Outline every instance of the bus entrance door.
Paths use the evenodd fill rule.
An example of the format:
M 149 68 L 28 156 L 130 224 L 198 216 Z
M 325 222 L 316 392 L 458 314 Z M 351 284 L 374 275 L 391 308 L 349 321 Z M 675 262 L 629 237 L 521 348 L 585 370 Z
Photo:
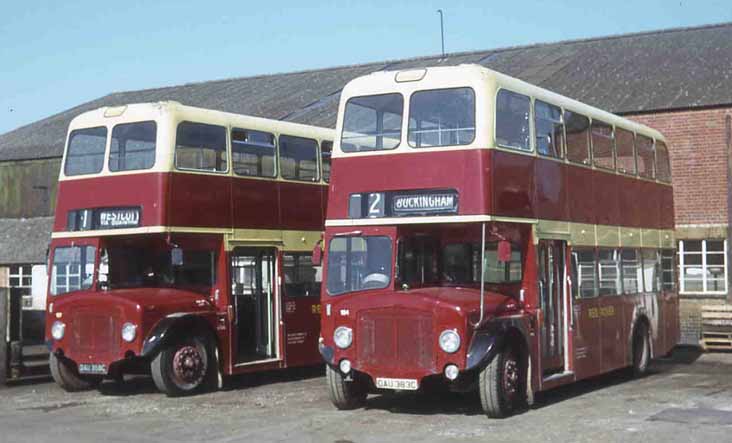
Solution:
M 542 359 L 542 369 L 544 377 L 565 372 L 566 334 L 567 330 L 566 303 L 566 242 L 558 240 L 539 240 L 539 277 L 538 281 L 539 287 L 541 315 L 540 340 Z
M 242 364 L 271 359 L 277 356 L 275 345 L 276 341 L 275 300 L 274 292 L 275 284 L 275 264 L 276 250 L 272 248 L 251 248 L 237 247 L 232 251 L 231 260 L 232 291 L 235 307 L 235 321 L 236 326 L 234 336 L 236 362 Z

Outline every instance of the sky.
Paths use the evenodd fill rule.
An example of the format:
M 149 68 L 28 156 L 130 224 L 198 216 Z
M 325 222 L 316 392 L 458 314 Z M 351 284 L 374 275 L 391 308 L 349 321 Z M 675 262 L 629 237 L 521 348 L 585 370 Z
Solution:
M 253 2 L 242 0 L 193 2 L 161 0 L 103 2 L 87 0 L 60 1 L 4 0 L 0 2 L 0 134 L 110 93 L 217 79 L 267 74 L 437 54 L 441 53 L 438 7 L 444 11 L 446 52 L 450 53 L 680 27 L 732 22 L 732 2 L 728 0 L 629 0 L 622 1 L 568 0 L 537 1 L 521 0 L 443 1 L 421 0 L 259 1 Z

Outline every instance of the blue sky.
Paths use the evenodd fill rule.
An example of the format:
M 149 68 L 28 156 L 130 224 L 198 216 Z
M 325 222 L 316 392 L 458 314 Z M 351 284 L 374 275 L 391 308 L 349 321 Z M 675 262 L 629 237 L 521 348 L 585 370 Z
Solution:
M 440 52 L 438 7 L 445 12 L 445 42 L 447 52 L 464 51 L 732 21 L 732 3 L 728 0 L 645 0 L 623 1 L 562 0 L 444 1 L 418 0 L 396 1 L 272 1 L 268 2 L 224 1 L 187 2 L 183 0 L 104 2 L 87 0 L 61 1 L 4 1 L 0 7 L 0 134 L 112 92 L 210 80 L 435 54 Z

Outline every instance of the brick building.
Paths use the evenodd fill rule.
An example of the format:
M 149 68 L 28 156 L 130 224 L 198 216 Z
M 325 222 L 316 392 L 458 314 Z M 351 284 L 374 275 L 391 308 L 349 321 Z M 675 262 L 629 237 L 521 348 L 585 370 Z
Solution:
M 682 306 L 683 342 L 698 343 L 700 303 L 722 303 L 729 297 L 727 243 L 730 214 L 727 187 L 730 178 L 727 165 L 730 157 L 726 120 L 732 111 L 732 23 L 461 53 L 279 74 L 222 80 L 111 94 L 0 135 L 0 285 L 11 280 L 15 284 L 27 284 L 26 271 L 36 264 L 43 264 L 55 199 L 56 183 L 68 123 L 78 114 L 98 107 L 172 99 L 188 105 L 334 128 L 341 88 L 351 79 L 377 71 L 476 63 L 524 80 L 597 107 L 632 118 L 662 131 L 670 142 L 683 301 Z

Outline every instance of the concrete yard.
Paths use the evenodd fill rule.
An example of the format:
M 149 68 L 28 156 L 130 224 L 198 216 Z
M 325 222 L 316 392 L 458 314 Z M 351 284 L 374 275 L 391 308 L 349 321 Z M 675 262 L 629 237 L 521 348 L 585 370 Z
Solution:
M 529 411 L 506 420 L 490 420 L 483 416 L 477 396 L 454 394 L 431 395 L 403 393 L 386 396 L 370 396 L 365 409 L 343 412 L 335 410 L 330 403 L 321 369 L 291 370 L 229 379 L 223 391 L 179 399 L 170 399 L 156 392 L 149 378 L 129 379 L 122 388 L 107 382 L 97 391 L 67 394 L 48 380 L 12 385 L 0 391 L 0 442 L 77 442 L 81 441 L 224 442 L 277 442 L 284 441 L 340 443 L 353 442 L 518 442 L 539 441 L 562 442 L 685 442 L 690 441 L 721 442 L 732 441 L 732 353 L 700 354 L 692 348 L 679 348 L 670 358 L 654 362 L 651 375 L 641 379 L 633 379 L 620 372 L 554 390 L 538 396 L 536 405 Z

